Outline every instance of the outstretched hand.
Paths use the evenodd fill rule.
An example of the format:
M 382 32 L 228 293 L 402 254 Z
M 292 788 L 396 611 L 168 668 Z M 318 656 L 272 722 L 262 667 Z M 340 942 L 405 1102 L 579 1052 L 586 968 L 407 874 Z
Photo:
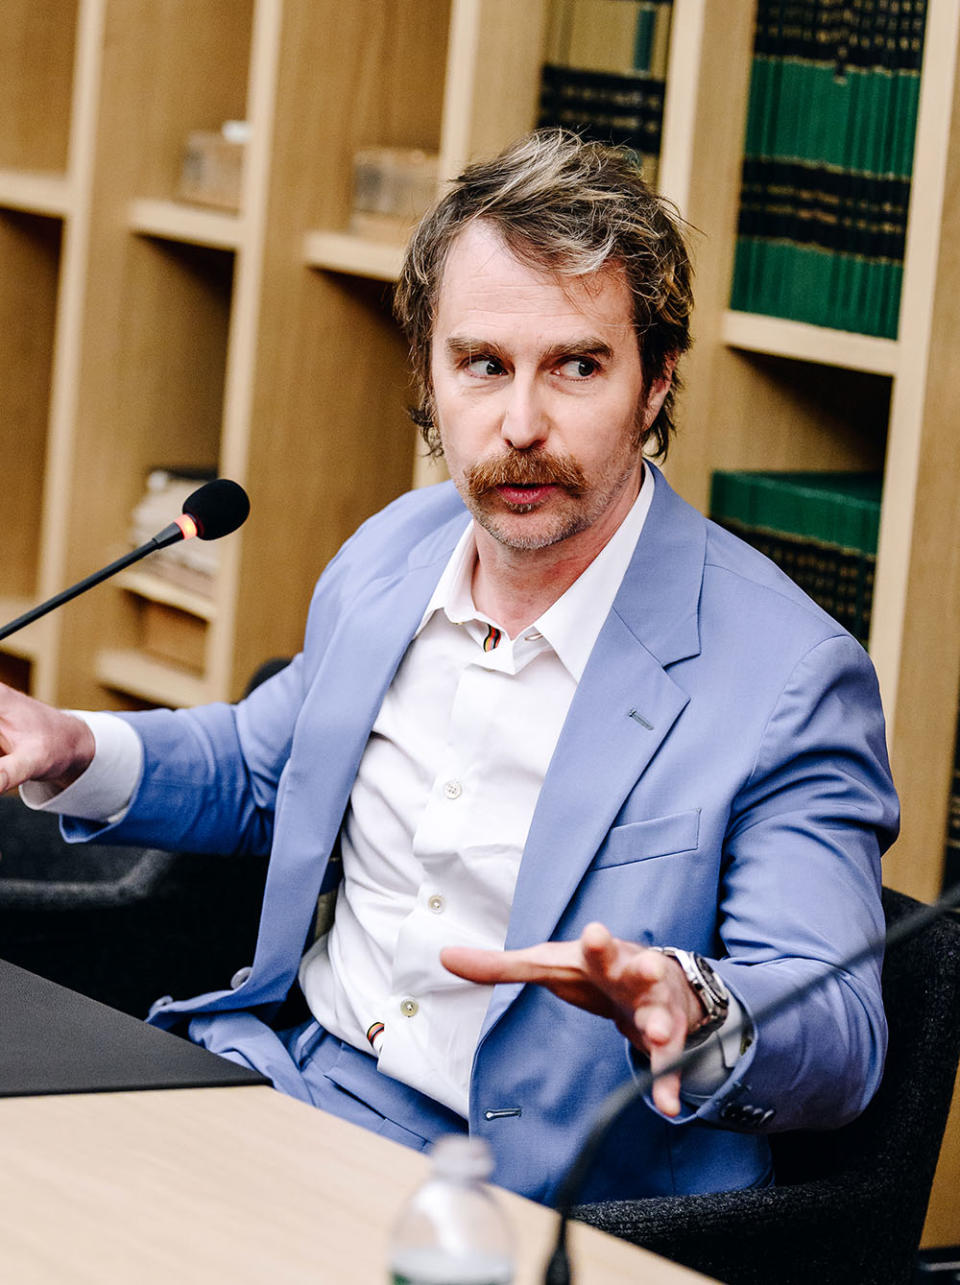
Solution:
M 72 783 L 89 766 L 95 751 L 95 740 L 89 727 L 83 720 L 45 704 L 0 683 L 0 793 L 16 787 L 29 780 L 47 781 L 61 789 Z
M 675 960 L 656 951 L 614 937 L 604 925 L 595 922 L 585 928 L 578 941 L 550 942 L 519 950 L 500 951 L 451 946 L 441 951 L 441 963 L 456 975 L 479 983 L 522 982 L 544 986 L 564 1001 L 613 1021 L 621 1033 L 649 1057 L 654 1075 L 682 1054 L 687 1036 L 703 1017 L 700 1003 Z M 676 1072 L 654 1079 L 653 1102 L 667 1116 L 680 1114 L 680 1075 Z

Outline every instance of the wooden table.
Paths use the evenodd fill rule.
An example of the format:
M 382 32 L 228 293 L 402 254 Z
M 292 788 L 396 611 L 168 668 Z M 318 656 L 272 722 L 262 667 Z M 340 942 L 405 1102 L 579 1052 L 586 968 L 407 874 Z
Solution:
M 263 1087 L 219 1087 L 6 1098 L 0 1101 L 0 1279 L 21 1285 L 125 1282 L 279 1285 L 286 1282 L 385 1283 L 388 1232 L 404 1201 L 429 1169 L 429 1158 Z M 575 1285 L 634 1282 L 652 1285 L 679 1285 L 707 1279 L 579 1223 L 572 1228 L 571 1247 Z M 556 1224 L 555 1214 L 510 1193 L 500 1193 L 518 1239 L 516 1285 L 539 1283 Z

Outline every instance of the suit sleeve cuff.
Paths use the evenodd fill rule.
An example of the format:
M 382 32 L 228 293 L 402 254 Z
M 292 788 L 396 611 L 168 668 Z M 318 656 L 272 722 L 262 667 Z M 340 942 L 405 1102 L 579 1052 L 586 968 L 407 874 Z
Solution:
M 95 755 L 89 767 L 67 788 L 59 791 L 46 782 L 27 782 L 19 788 L 22 800 L 31 809 L 101 823 L 114 823 L 121 820 L 131 802 L 142 774 L 143 748 L 139 735 L 129 723 L 108 713 L 96 712 L 70 711 L 88 724 L 95 738 Z
M 709 1037 L 697 1051 L 697 1055 L 683 1073 L 680 1092 L 681 1100 L 694 1111 L 713 1098 L 730 1078 L 753 1039 L 753 1028 L 748 1016 L 737 998 L 731 992 L 728 1013 L 723 1025 Z M 628 1042 L 628 1052 L 633 1069 L 649 1073 L 649 1060 L 643 1052 Z M 653 1105 L 649 1092 L 646 1096 L 648 1102 Z

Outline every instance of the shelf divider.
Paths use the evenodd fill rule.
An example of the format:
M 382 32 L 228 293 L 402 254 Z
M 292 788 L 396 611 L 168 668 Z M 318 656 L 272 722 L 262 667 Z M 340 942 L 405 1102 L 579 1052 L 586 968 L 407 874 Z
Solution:
M 55 217 L 65 217 L 72 212 L 72 187 L 66 175 L 55 172 L 0 169 L 0 208 Z
M 311 267 L 393 282 L 398 279 L 403 258 L 404 247 L 389 243 L 370 240 L 345 232 L 313 231 L 305 234 L 303 246 L 304 262 Z
M 867 372 L 895 376 L 899 369 L 899 346 L 896 340 L 863 335 L 770 316 L 731 311 L 726 311 L 721 319 L 721 339 L 729 347 Z
M 145 198 L 140 198 L 131 202 L 128 215 L 129 227 L 136 233 L 168 240 L 230 250 L 239 250 L 244 238 L 244 221 L 240 214 L 200 207 L 177 201 Z
M 174 666 L 151 658 L 136 649 L 107 649 L 97 653 L 95 669 L 97 680 L 106 686 L 134 697 L 157 705 L 183 708 L 208 702 L 212 698 L 210 687 L 206 679 L 181 671 Z

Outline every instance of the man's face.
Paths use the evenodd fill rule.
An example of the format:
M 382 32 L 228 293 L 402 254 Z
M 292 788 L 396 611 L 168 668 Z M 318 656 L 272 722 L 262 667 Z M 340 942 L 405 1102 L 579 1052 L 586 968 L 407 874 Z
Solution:
M 518 261 L 490 226 L 471 223 L 451 246 L 442 278 L 432 342 L 431 370 L 438 426 L 449 473 L 475 519 L 500 545 L 519 550 L 543 549 L 588 530 L 603 543 L 621 522 L 638 492 L 642 475 L 640 439 L 657 414 L 670 380 L 658 381 L 645 397 L 642 366 L 632 318 L 632 301 L 620 267 L 609 266 L 590 278 L 561 280 Z

